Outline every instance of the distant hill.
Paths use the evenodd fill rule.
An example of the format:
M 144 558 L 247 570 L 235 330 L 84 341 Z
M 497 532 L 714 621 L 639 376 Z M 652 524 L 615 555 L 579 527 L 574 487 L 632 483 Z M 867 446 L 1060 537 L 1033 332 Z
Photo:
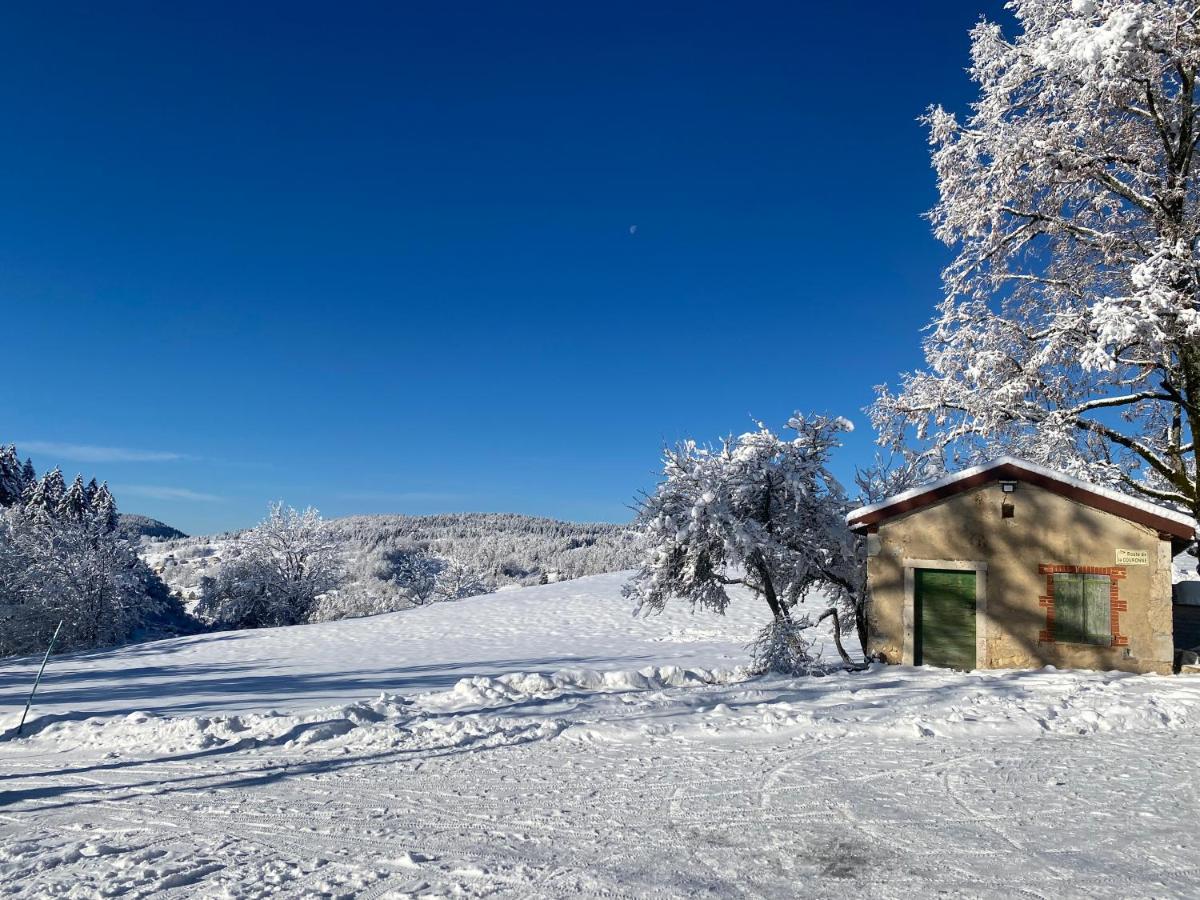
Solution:
M 464 513 L 420 516 L 364 515 L 330 520 L 329 525 L 338 548 L 345 575 L 344 583 L 323 602 L 318 618 L 333 619 L 404 609 L 427 600 L 414 598 L 412 559 L 424 559 L 423 570 L 429 577 L 457 566 L 469 573 L 474 592 L 483 593 L 505 588 L 555 582 L 634 568 L 641 557 L 641 540 L 632 525 L 566 522 L 516 514 Z M 141 558 L 189 605 L 200 597 L 202 578 L 216 575 L 224 564 L 240 554 L 238 531 L 225 534 L 159 541 L 142 545 Z
M 173 540 L 189 537 L 185 533 L 158 520 L 143 515 L 135 514 L 119 513 L 118 518 L 118 529 L 129 537 L 134 538 L 145 537 L 161 540 Z

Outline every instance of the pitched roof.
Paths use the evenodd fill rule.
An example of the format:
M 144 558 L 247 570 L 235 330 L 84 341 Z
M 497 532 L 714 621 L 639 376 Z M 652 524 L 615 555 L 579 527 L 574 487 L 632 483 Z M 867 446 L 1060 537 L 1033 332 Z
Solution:
M 862 530 L 886 520 L 933 504 L 943 499 L 985 484 L 1001 480 L 1013 480 L 1031 483 L 1072 500 L 1147 526 L 1181 540 L 1190 540 L 1196 535 L 1197 523 L 1190 515 L 1077 479 L 1056 471 L 1011 456 L 1002 456 L 982 465 L 967 469 L 920 487 L 914 488 L 879 502 L 856 509 L 847 516 L 847 521 L 853 530 Z

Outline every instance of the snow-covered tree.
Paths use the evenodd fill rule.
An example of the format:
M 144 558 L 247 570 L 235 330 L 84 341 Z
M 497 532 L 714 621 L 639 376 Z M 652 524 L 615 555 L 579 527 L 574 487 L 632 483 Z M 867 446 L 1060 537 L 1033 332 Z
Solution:
M 129 540 L 117 532 L 117 505 L 107 486 L 77 476 L 68 488 L 59 469 L 53 469 L 38 481 L 31 461 L 20 462 L 14 445 L 0 446 L 0 657 L 41 651 L 60 620 L 64 623 L 56 646 L 62 651 L 118 644 L 135 638 L 188 631 L 192 625 L 181 604 L 161 581 L 139 558 Z
M 81 475 L 76 475 L 74 480 L 64 493 L 57 506 L 56 515 L 60 518 L 78 522 L 82 521 L 90 508 L 87 490 Z
M 25 474 L 25 470 L 18 457 L 15 446 L 10 444 L 6 446 L 0 446 L 0 507 L 9 507 L 20 501 L 28 484 Z
M 88 502 L 91 517 L 98 527 L 104 531 L 111 532 L 118 530 L 119 520 L 116 502 L 106 482 L 99 485 L 91 494 Z
M 22 479 L 25 486 L 33 484 L 36 480 L 36 471 L 30 458 L 27 457 L 22 467 Z
M 215 578 L 204 578 L 198 613 L 224 627 L 261 627 L 296 624 L 308 621 L 320 596 L 337 587 L 341 574 L 336 540 L 328 525 L 312 507 L 302 512 L 273 503 L 266 520 L 240 537 L 237 556 L 223 566 Z
M 792 607 L 815 589 L 823 592 L 832 605 L 852 614 L 862 597 L 862 568 L 858 541 L 846 526 L 844 517 L 850 505 L 843 489 L 827 468 L 829 456 L 851 424 L 844 419 L 796 415 L 787 423 L 797 436 L 785 440 L 760 424 L 758 430 L 725 440 L 719 448 L 703 447 L 689 441 L 665 452 L 664 480 L 643 502 L 639 516 L 649 544 L 643 564 L 626 590 L 647 611 L 661 610 L 672 597 L 721 613 L 728 607 L 730 585 L 743 585 L 767 602 L 776 623 L 792 623 Z M 780 625 L 773 630 L 781 634 L 791 630 Z
M 444 561 L 426 549 L 409 547 L 391 549 L 384 555 L 390 567 L 390 578 L 404 589 L 415 605 L 422 605 L 433 600 L 438 588 L 438 577 L 444 566 Z
M 480 576 L 464 563 L 454 559 L 447 559 L 436 574 L 433 595 L 436 599 L 444 601 L 462 599 L 486 593 L 493 589 Z
M 325 621 L 390 612 L 427 604 L 437 599 L 438 575 L 445 565 L 445 560 L 425 548 L 408 543 L 393 543 L 389 540 L 368 550 L 346 545 L 341 537 L 340 550 L 347 563 L 338 589 L 325 594 L 311 614 L 311 621 Z
M 870 465 L 857 467 L 855 475 L 855 483 L 858 490 L 857 504 L 862 505 L 875 503 L 917 486 L 929 483 L 947 474 L 943 455 L 937 450 L 922 452 L 907 445 L 894 446 L 887 454 L 877 454 Z
M 885 442 L 899 442 L 907 432 L 947 450 L 953 465 L 1004 450 L 1191 511 L 1200 520 L 1196 443 L 1200 428 L 1200 200 L 1195 158 L 1200 129 L 1196 83 L 1200 68 L 1200 7 L 1180 0 L 1012 0 L 1018 32 L 1007 38 L 999 25 L 984 20 L 973 30 L 971 75 L 980 95 L 964 122 L 937 106 L 927 116 L 940 199 L 931 214 L 935 234 L 958 253 L 944 273 L 945 296 L 924 343 L 927 369 L 904 376 L 898 391 L 882 388 L 871 415 Z
M 170 631 L 187 625 L 182 607 L 157 577 L 139 559 L 131 544 L 109 526 L 107 517 L 65 507 L 63 516 L 50 513 L 42 505 L 26 510 L 16 506 L 0 511 L 0 657 L 43 650 L 59 619 L 64 622 L 57 646 L 61 650 L 84 649 L 121 643 L 142 635 Z
M 60 470 L 56 467 L 44 475 L 40 480 L 27 485 L 23 499 L 23 506 L 25 514 L 33 518 L 45 521 L 52 519 L 57 515 L 60 504 L 66 492 L 66 484 Z

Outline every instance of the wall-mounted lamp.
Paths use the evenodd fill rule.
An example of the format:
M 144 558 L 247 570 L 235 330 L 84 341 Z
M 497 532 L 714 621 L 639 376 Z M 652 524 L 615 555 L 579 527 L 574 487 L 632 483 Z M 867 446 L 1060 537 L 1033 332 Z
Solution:
M 1011 519 L 1015 517 L 1015 509 L 1010 497 L 1015 493 L 1018 483 L 1014 480 L 1001 480 L 999 484 L 1005 496 L 1001 509 L 1003 519 Z

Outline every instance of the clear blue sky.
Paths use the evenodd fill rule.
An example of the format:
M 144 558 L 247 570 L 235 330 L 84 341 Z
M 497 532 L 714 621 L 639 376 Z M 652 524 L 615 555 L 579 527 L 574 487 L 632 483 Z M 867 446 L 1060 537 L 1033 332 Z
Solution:
M 919 332 L 939 298 L 939 270 L 948 257 L 921 217 L 936 195 L 919 113 L 934 100 L 962 109 L 970 98 L 967 31 L 980 14 L 1003 16 L 1001 0 L 870 1 L 854 4 L 746 3 L 10 4 L 0 24 L 0 94 L 6 126 L 0 146 L 0 288 L 5 340 L 0 442 L 16 441 L 39 464 L 108 479 L 125 511 L 149 513 L 195 533 L 252 524 L 273 497 L 327 513 L 507 510 L 583 520 L 627 520 L 634 492 L 654 484 L 662 444 L 747 430 L 752 415 L 779 426 L 793 409 L 845 414 L 860 427 L 837 464 L 844 475 L 874 451 L 864 414 L 874 386 L 919 363 Z

